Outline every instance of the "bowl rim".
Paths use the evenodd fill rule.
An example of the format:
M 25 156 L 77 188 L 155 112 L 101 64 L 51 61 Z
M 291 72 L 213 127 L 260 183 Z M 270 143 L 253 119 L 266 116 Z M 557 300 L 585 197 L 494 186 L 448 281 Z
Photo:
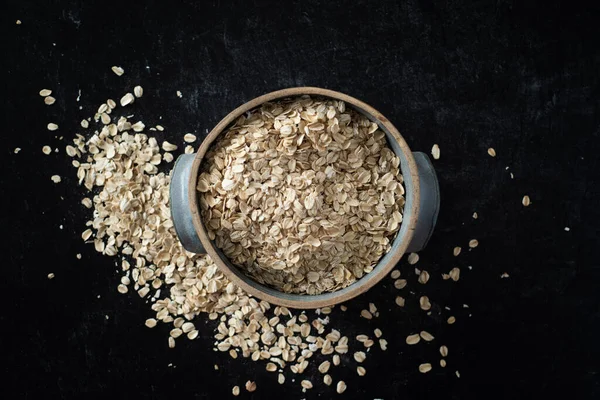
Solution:
M 392 123 L 373 107 L 351 96 L 332 90 L 315 87 L 292 87 L 271 92 L 257 97 L 239 106 L 229 113 L 213 128 L 202 142 L 197 152 L 191 168 L 188 197 L 194 228 L 205 250 L 223 274 L 232 282 L 254 297 L 276 305 L 299 309 L 312 309 L 335 305 L 351 299 L 367 291 L 381 281 L 397 264 L 405 252 L 412 239 L 419 210 L 420 198 L 420 184 L 416 162 L 411 151 L 403 137 Z M 196 186 L 201 163 L 208 150 L 217 137 L 243 114 L 258 107 L 264 103 L 284 98 L 302 96 L 302 95 L 321 96 L 343 101 L 374 118 L 376 123 L 385 128 L 397 142 L 407 161 L 408 171 L 402 171 L 404 177 L 408 173 L 412 182 L 412 201 L 405 204 L 404 216 L 410 216 L 402 220 L 402 225 L 407 224 L 402 241 L 381 258 L 375 269 L 344 289 L 319 295 L 288 294 L 261 284 L 238 270 L 234 272 L 222 259 L 219 251 L 209 238 L 201 219 Z M 409 213 L 405 208 L 410 207 Z M 386 264 L 381 267 L 382 261 Z

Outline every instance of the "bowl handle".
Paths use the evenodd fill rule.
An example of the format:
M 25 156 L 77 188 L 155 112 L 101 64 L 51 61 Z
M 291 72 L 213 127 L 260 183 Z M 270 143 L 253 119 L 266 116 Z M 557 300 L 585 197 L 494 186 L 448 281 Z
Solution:
M 440 205 L 440 192 L 438 180 L 430 158 L 425 153 L 419 152 L 412 152 L 416 162 L 420 184 L 420 201 L 416 224 L 412 239 L 407 249 L 408 252 L 417 252 L 423 250 L 427 244 L 433 232 L 438 216 Z
M 192 165 L 195 158 L 195 154 L 183 154 L 178 157 L 174 166 L 171 177 L 169 196 L 171 215 L 176 233 L 183 247 L 189 252 L 206 254 L 206 252 L 197 234 L 193 224 L 191 211 L 188 198 L 190 177 Z

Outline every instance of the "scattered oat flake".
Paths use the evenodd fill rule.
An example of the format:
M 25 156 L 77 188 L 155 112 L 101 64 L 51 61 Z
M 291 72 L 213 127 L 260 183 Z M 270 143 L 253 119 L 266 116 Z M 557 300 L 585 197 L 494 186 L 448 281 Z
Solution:
M 14 149 L 14 154 L 18 154 L 21 150 L 21 148 L 17 147 Z
M 269 372 L 274 372 L 278 369 L 277 368 L 276 364 L 270 362 L 266 365 L 265 369 Z
M 118 66 L 114 66 L 110 69 L 118 76 L 122 76 L 124 73 L 125 72 L 123 68 Z
M 54 273 L 50 273 L 47 275 L 48 279 L 52 279 L 56 276 L 55 275 Z
M 58 175 L 53 175 L 51 178 L 51 180 L 55 183 L 60 183 L 61 181 L 61 177 Z
M 302 380 L 301 383 L 302 388 L 307 389 L 312 389 L 313 387 L 313 385 L 311 381 L 309 380 Z
M 336 386 L 336 390 L 338 394 L 340 394 L 344 393 L 347 388 L 347 387 L 344 381 L 339 381 Z
M 445 359 L 440 359 L 440 366 L 443 368 L 445 368 L 447 364 Z
M 364 308 L 361 312 L 361 317 L 366 318 L 364 319 L 369 319 L 369 320 L 373 318 L 372 314 L 367 310 L 365 309 Z
M 51 105 L 55 103 L 56 99 L 54 97 L 50 96 L 46 96 L 45 98 L 44 96 L 44 103 L 47 105 Z
M 458 378 L 462 377 L 461 376 L 458 370 L 457 371 L 456 369 L 455 374 L 457 377 Z
M 420 334 L 419 334 L 422 339 L 429 342 L 430 341 L 434 340 L 434 336 L 429 333 L 430 332 L 425 331 L 421 331 Z
M 522 200 L 522 205 L 526 207 L 530 205 L 531 203 L 530 197 L 527 195 L 525 195 Z
M 419 372 L 423 373 L 427 373 L 427 372 L 431 371 L 432 367 L 433 366 L 429 363 L 424 363 L 419 365 Z
M 492 157 L 496 157 L 496 152 L 494 148 L 488 148 L 488 151 L 487 149 L 488 154 Z
M 319 366 L 318 368 L 319 372 L 323 373 L 323 374 L 327 373 L 330 367 L 331 363 L 328 361 L 323 361 Z
M 50 123 L 47 125 L 47 129 L 51 131 L 54 131 L 58 129 L 58 125 L 54 123 Z
M 140 85 L 134 87 L 134 96 L 137 98 L 141 98 L 143 95 L 143 89 Z
M 421 296 L 419 300 L 420 308 L 425 311 L 427 311 L 431 309 L 431 304 L 429 299 L 428 296 Z
M 257 386 L 255 382 L 248 380 L 245 385 L 246 390 L 249 392 L 253 392 L 256 390 Z
M 458 267 L 454 267 L 448 274 L 449 278 L 456 282 L 457 281 L 460 279 L 460 270 Z
M 188 333 L 194 330 L 195 328 L 194 324 L 191 322 L 184 322 L 181 326 L 182 331 L 187 334 Z
M 141 132 L 144 130 L 145 126 L 145 125 L 143 122 L 139 121 L 130 126 L 136 132 Z
M 387 340 L 382 338 L 383 339 L 379 339 L 379 344 L 382 351 L 386 351 L 387 350 L 387 346 L 388 344 Z
M 423 270 L 419 275 L 418 282 L 422 284 L 426 284 L 429 280 L 430 279 L 430 275 L 427 271 Z
M 86 241 L 91 237 L 93 233 L 91 229 L 86 229 L 81 235 L 83 240 Z
M 366 359 L 366 355 L 364 352 L 360 351 L 359 352 L 355 352 L 353 356 L 355 360 L 356 361 L 360 363 L 364 361 Z
M 406 343 L 409 345 L 413 345 L 419 343 L 420 339 L 421 339 L 419 334 L 413 334 L 406 337 Z
M 399 279 L 394 282 L 394 287 L 397 289 L 403 289 L 407 284 L 407 280 L 403 279 Z
M 188 133 L 184 135 L 184 141 L 188 143 L 192 143 L 196 141 L 196 139 L 197 139 L 195 135 L 190 133 Z
M 339 355 L 337 354 L 335 354 L 332 359 L 333 363 L 335 366 L 339 366 L 341 362 L 341 359 Z
M 395 303 L 400 307 L 404 307 L 405 305 L 405 299 L 403 297 L 399 296 L 397 296 L 395 300 Z
M 570 228 L 569 227 L 565 227 L 564 230 L 564 231 L 569 232 L 570 230 Z
M 456 322 L 456 318 L 453 316 L 451 316 L 447 319 L 447 323 L 450 324 L 454 324 Z
M 51 147 L 46 145 L 42 147 L 42 152 L 46 155 L 47 155 L 51 154 L 52 150 Z
M 240 393 L 240 387 L 236 385 L 232 389 L 232 393 L 234 396 L 238 396 Z
M 501 275 L 501 278 L 509 278 L 509 274 L 505 272 Z
M 177 145 L 172 144 L 167 141 L 164 141 L 162 144 L 162 148 L 163 150 L 168 152 L 177 150 Z
M 41 91 L 40 89 L 39 95 L 43 97 L 46 97 L 52 94 L 52 90 L 46 89 L 42 89 Z
M 373 303 L 369 303 L 369 312 L 374 315 L 378 314 L 377 312 L 377 308 L 375 304 Z
M 448 355 L 448 347 L 444 345 L 442 345 L 439 350 L 442 357 L 447 357 Z
M 120 103 L 123 107 L 134 102 L 135 100 L 134 96 L 130 93 L 126 93 L 120 100 Z
M 473 239 L 469 241 L 469 247 L 471 248 L 475 248 L 477 247 L 479 243 L 477 239 Z
M 172 162 L 174 158 L 174 157 L 170 152 L 169 154 L 168 152 L 163 155 L 163 160 L 168 163 Z
M 461 247 L 457 246 L 453 249 L 453 254 L 454 256 L 458 256 L 461 252 Z
M 473 219 L 478 219 L 478 213 L 476 212 L 474 212 L 472 216 Z
M 411 265 L 412 265 L 416 264 L 419 260 L 419 255 L 416 253 L 410 253 L 407 259 L 408 263 Z
M 170 331 L 170 336 L 176 339 L 177 338 L 182 335 L 183 331 L 179 328 L 175 328 Z
M 362 377 L 366 375 L 366 369 L 364 367 L 360 366 L 358 367 L 357 368 L 357 374 Z
M 182 92 L 178 90 L 177 92 L 176 92 L 178 97 L 180 98 L 184 97 L 182 95 Z
M 21 20 L 16 20 L 16 25 L 21 25 L 22 24 Z
M 73 146 L 69 145 L 67 145 L 65 149 L 66 153 L 68 156 L 73 157 L 77 156 L 78 151 Z
M 92 200 L 86 197 L 87 198 L 83 198 L 81 202 L 85 207 L 89 209 L 92 208 L 93 205 Z
M 153 318 L 152 318 L 145 320 L 145 326 L 149 328 L 152 328 L 156 326 L 157 324 L 157 320 Z
M 156 129 L 159 131 L 164 131 L 164 127 L 160 125 L 156 125 Z
M 106 103 L 102 103 L 99 107 L 97 111 L 97 114 L 101 114 L 109 110 L 109 105 Z
M 440 146 L 439 148 L 438 144 L 434 144 L 431 150 L 431 153 L 434 159 L 436 159 L 436 160 L 440 158 Z

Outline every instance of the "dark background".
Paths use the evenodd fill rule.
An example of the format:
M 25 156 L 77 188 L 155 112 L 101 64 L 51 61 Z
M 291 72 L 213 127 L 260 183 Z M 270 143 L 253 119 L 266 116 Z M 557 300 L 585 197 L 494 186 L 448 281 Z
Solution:
M 575 2 L 469 1 L 283 1 L 139 2 L 30 1 L 8 0 L 1 5 L 2 121 L 2 243 L 4 259 L 1 282 L 0 345 L 4 398 L 229 398 L 232 386 L 253 378 L 259 385 L 252 398 L 355 398 L 359 399 L 476 398 L 528 398 L 553 395 L 579 399 L 600 398 L 600 265 L 598 258 L 600 115 L 600 14 L 597 6 L 577 6 Z M 407 265 L 401 269 L 410 280 L 405 310 L 393 304 L 398 292 L 388 279 L 350 304 L 347 313 L 333 312 L 332 326 L 351 336 L 380 328 L 390 343 L 387 353 L 374 349 L 366 362 L 367 376 L 359 378 L 349 356 L 332 373 L 334 380 L 345 379 L 349 388 L 343 397 L 321 384 L 305 395 L 288 369 L 284 386 L 260 364 L 212 352 L 213 323 L 197 322 L 202 336 L 194 342 L 180 339 L 175 350 L 167 349 L 168 327 L 146 329 L 142 323 L 154 313 L 136 296 L 116 293 L 119 276 L 114 259 L 99 255 L 79 238 L 91 213 L 79 204 L 83 195 L 63 146 L 106 98 L 118 98 L 138 83 L 146 92 L 131 108 L 148 126 L 161 123 L 167 130 L 158 136 L 181 144 L 184 132 L 205 133 L 233 108 L 265 92 L 292 86 L 319 86 L 344 92 L 375 106 L 400 129 L 412 149 L 429 152 L 434 142 L 440 144 L 442 156 L 435 164 L 441 184 L 442 207 L 436 232 L 418 265 L 433 274 L 429 285 L 419 285 Z M 437 337 L 430 345 L 405 346 L 404 336 L 424 327 Z M 431 297 L 435 311 L 430 318 L 417 309 L 416 300 L 423 292 Z M 378 320 L 366 321 L 357 314 L 370 301 L 382 311 Z M 462 271 L 459 283 L 442 282 L 440 275 L 458 265 Z M 451 349 L 446 370 L 439 368 L 437 348 L 444 343 Z M 58 102 L 46 107 L 37 91 L 50 87 Z M 417 371 L 418 363 L 431 361 L 435 370 L 424 376 Z M 59 154 L 43 155 L 40 148 L 45 144 L 60 148 Z M 127 70 L 121 78 L 109 71 L 114 64 Z M 470 238 L 479 239 L 478 249 L 465 251 Z M 451 248 L 461 244 L 464 253 L 454 259 Z M 58 132 L 46 131 L 48 121 L 60 125 Z M 527 193 L 533 204 L 526 209 L 520 202 Z M 49 181 L 54 173 L 64 177 L 59 185 Z M 452 327 L 443 322 L 451 314 L 458 318 Z M 307 374 L 315 382 L 321 377 L 312 368 Z M 488 157 L 487 147 L 495 147 L 498 157 Z

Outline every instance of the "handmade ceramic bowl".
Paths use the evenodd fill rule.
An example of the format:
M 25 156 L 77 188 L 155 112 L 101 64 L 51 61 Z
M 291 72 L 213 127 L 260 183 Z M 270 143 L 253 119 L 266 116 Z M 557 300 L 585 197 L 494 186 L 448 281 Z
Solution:
M 430 160 L 424 153 L 411 151 L 404 139 L 392 123 L 374 108 L 352 97 L 335 91 L 312 87 L 297 87 L 272 92 L 256 98 L 238 107 L 222 119 L 213 129 L 202 143 L 196 154 L 182 155 L 177 159 L 172 175 L 170 190 L 170 206 L 175 229 L 180 240 L 186 250 L 196 253 L 207 253 L 226 276 L 234 283 L 253 296 L 277 305 L 303 309 L 321 308 L 346 301 L 363 293 L 374 286 L 392 270 L 406 252 L 417 252 L 425 247 L 433 231 L 437 218 L 440 201 L 438 180 Z M 264 103 L 303 95 L 309 95 L 344 101 L 347 107 L 352 107 L 377 124 L 385 134 L 390 147 L 400 159 L 400 168 L 404 178 L 405 192 L 405 203 L 402 223 L 389 252 L 383 256 L 373 270 L 346 288 L 333 292 L 314 295 L 291 294 L 282 292 L 257 282 L 231 263 L 209 238 L 205 227 L 201 219 L 196 187 L 201 164 L 211 144 L 243 114 L 260 106 Z

